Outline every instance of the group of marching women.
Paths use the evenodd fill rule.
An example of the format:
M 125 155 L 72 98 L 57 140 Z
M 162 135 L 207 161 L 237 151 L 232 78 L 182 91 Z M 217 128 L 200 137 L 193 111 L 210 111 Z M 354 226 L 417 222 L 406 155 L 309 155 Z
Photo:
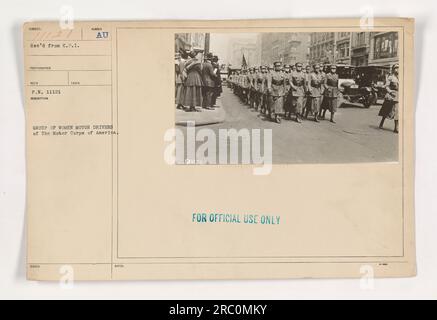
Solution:
M 216 108 L 216 102 L 222 91 L 219 61 L 218 57 L 210 53 L 206 54 L 203 58 L 203 52 L 194 50 L 189 52 L 183 51 L 175 53 L 175 100 L 176 108 L 189 112 L 198 112 L 202 110 L 197 107 L 210 110 Z
M 259 67 L 244 68 L 240 71 L 231 72 L 228 78 L 228 85 L 241 100 L 250 107 L 269 117 L 273 121 L 280 123 L 282 118 L 291 119 L 293 114 L 294 120 L 299 123 L 311 116 L 315 123 L 325 119 L 327 109 L 330 113 L 330 122 L 335 123 L 335 114 L 338 107 L 339 93 L 339 79 L 335 65 L 330 65 L 325 68 L 323 65 L 316 64 L 312 67 L 308 65 L 304 68 L 301 62 L 294 65 L 284 65 L 280 62 L 275 62 L 272 67 L 263 66 Z M 382 118 L 379 128 L 382 128 L 386 119 L 394 119 L 395 125 L 394 132 L 398 133 L 398 92 L 399 88 L 398 73 L 399 66 L 395 64 L 392 68 L 392 73 L 388 76 L 385 86 L 387 94 L 379 114 Z
M 335 64 L 331 66 L 326 74 L 318 63 L 313 68 L 307 66 L 303 69 L 303 64 L 298 62 L 294 65 L 284 65 L 280 62 L 274 62 L 273 67 L 261 66 L 260 68 L 254 67 L 231 73 L 229 77 L 230 85 L 243 102 L 264 114 L 277 123 L 281 123 L 281 118 L 290 119 L 294 116 L 294 120 L 299 123 L 311 116 L 316 123 L 325 118 L 326 110 L 330 110 L 330 122 L 335 123 L 334 116 L 337 109 L 338 91 L 338 77 Z

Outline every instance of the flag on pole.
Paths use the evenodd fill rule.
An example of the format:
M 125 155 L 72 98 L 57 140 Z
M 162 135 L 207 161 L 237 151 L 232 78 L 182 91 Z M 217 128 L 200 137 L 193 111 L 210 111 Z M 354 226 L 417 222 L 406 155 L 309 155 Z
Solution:
M 247 68 L 247 63 L 243 52 L 242 62 L 242 66 L 243 70 L 245 68 Z

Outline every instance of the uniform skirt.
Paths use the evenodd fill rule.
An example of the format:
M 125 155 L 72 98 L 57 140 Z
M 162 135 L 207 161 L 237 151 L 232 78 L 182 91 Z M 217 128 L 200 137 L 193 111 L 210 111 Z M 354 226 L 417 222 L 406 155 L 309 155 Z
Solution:
M 391 119 L 398 120 L 399 115 L 398 114 L 398 102 L 391 100 L 386 99 L 383 104 L 379 112 L 379 116 L 380 116 Z
M 291 94 L 287 94 L 284 98 L 284 111 L 287 112 L 292 112 L 293 110 L 293 98 Z
M 300 114 L 302 112 L 304 101 L 304 97 L 302 96 L 296 96 L 298 97 L 293 97 L 292 101 L 293 109 L 296 114 Z
M 320 106 L 320 110 L 325 110 L 329 109 L 328 102 L 328 98 L 323 96 L 320 97 L 320 103 L 319 101 Z
M 336 97 L 330 98 L 332 97 L 324 97 L 322 104 L 322 110 L 328 110 L 332 113 L 335 113 L 337 110 L 338 102 L 338 98 Z
M 307 98 L 311 100 L 310 104 L 308 104 L 309 109 L 310 107 L 309 111 L 315 114 L 319 112 L 320 108 L 320 103 L 321 99 L 320 95 L 319 97 L 309 97 Z
M 284 97 L 282 96 L 271 96 L 270 99 L 270 110 L 276 114 L 279 114 L 284 113 Z
M 203 99 L 202 94 L 202 87 L 198 86 L 187 86 L 184 88 L 183 97 L 183 103 L 181 103 L 185 106 L 202 106 Z

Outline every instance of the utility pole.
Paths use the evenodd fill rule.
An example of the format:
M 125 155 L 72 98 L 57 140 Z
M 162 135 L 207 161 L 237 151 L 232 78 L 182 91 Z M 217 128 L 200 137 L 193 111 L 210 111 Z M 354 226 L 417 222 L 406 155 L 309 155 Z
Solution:
M 204 51 L 204 55 L 208 54 L 210 50 L 210 33 L 205 33 L 205 38 Z
M 337 48 L 337 32 L 334 32 L 334 37 L 333 54 L 333 62 L 334 66 L 336 64 Z

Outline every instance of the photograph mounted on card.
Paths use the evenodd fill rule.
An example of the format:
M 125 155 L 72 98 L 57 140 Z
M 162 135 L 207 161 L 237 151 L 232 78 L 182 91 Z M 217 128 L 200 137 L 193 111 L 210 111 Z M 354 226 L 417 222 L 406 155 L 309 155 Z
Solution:
M 24 25 L 25 99 L 27 126 L 28 278 L 34 280 L 59 280 L 68 265 L 76 280 L 226 279 L 260 279 L 332 277 L 363 277 L 363 272 L 379 278 L 415 276 L 414 199 L 414 147 L 413 62 L 414 20 L 406 18 L 374 19 L 372 26 L 360 24 L 360 19 L 212 21 L 75 22 L 73 28 L 66 30 L 56 22 L 29 22 Z

